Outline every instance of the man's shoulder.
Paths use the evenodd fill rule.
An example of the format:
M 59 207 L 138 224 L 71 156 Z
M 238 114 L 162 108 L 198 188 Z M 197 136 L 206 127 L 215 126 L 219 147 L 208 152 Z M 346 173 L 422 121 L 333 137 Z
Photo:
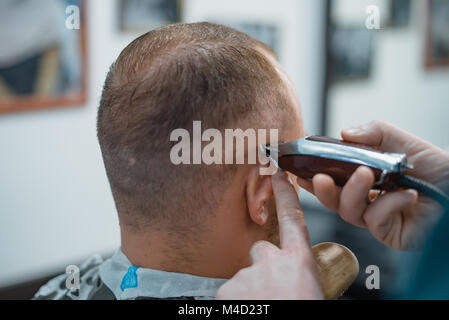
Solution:
M 94 255 L 89 258 L 79 266 L 79 289 L 72 289 L 68 288 L 67 281 L 70 275 L 68 274 L 62 274 L 52 279 L 38 290 L 32 299 L 37 300 L 111 300 L 115 299 L 113 292 L 105 285 L 100 276 L 100 267 L 104 262 L 100 255 Z

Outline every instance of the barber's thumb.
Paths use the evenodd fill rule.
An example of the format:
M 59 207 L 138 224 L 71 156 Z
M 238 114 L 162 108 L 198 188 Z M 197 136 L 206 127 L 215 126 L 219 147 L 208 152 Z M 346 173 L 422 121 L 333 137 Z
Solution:
M 372 121 L 361 126 L 349 128 L 342 130 L 341 135 L 344 140 L 361 144 L 373 146 L 379 146 L 382 141 L 383 132 L 381 124 L 377 121 Z

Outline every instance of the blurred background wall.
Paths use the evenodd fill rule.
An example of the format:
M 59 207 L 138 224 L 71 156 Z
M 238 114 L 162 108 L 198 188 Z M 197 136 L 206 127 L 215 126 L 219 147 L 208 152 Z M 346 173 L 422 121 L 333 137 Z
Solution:
M 340 129 L 375 119 L 382 119 L 400 126 L 442 147 L 449 147 L 449 135 L 445 125 L 449 115 L 449 69 L 446 65 L 430 68 L 425 67 L 427 12 L 428 1 L 409 0 L 409 20 L 397 26 L 384 16 L 391 16 L 391 0 L 354 1 L 334 0 L 209 0 L 155 1 L 166 9 L 177 5 L 178 15 L 172 19 L 189 22 L 205 20 L 227 24 L 261 37 L 274 47 L 280 60 L 295 84 L 303 107 L 306 128 L 310 134 L 324 133 L 338 138 Z M 109 67 L 124 47 L 135 38 L 150 28 L 145 22 L 145 11 L 127 12 L 122 0 L 85 0 L 81 31 L 69 30 L 78 33 L 85 31 L 86 41 L 85 98 L 70 99 L 72 108 L 61 108 L 66 100 L 41 100 L 36 104 L 23 100 L 14 111 L 10 104 L 0 102 L 0 109 L 9 108 L 7 113 L 0 113 L 0 289 L 63 272 L 67 265 L 76 264 L 92 254 L 110 255 L 120 244 L 118 220 L 104 170 L 95 130 L 96 113 L 103 83 Z M 364 230 L 349 227 L 333 213 L 325 210 L 307 193 L 303 191 L 302 196 L 312 242 L 335 241 L 342 243 L 354 250 L 361 263 L 361 273 L 353 297 L 368 297 L 363 291 L 364 267 L 371 264 L 380 265 L 383 272 L 382 288 L 392 289 L 399 254 L 380 245 Z M 381 7 L 381 30 L 367 30 L 365 26 L 366 8 L 370 3 Z M 367 44 L 368 51 L 360 50 L 362 65 L 343 64 L 337 59 L 352 62 L 351 53 Z M 347 43 L 346 48 L 332 45 L 335 30 L 341 30 L 338 43 Z M 3 34 L 0 39 L 13 42 L 12 31 L 2 26 Z M 6 9 L 1 7 L 0 18 L 8 16 Z M 29 28 L 37 27 L 31 19 Z M 62 0 L 67 5 L 76 1 Z M 68 14 L 60 10 L 64 20 Z
M 118 1 L 104 0 L 87 0 L 85 13 L 88 20 L 80 28 L 87 28 L 88 88 L 88 100 L 80 107 L 20 112 L 0 114 L 0 287 L 4 287 L 63 271 L 68 264 L 77 264 L 92 253 L 109 254 L 120 244 L 118 220 L 104 169 L 95 131 L 96 113 L 103 83 L 109 67 L 126 45 L 144 31 L 138 30 L 119 30 L 120 5 Z M 236 22 L 263 21 L 267 19 L 283 32 L 279 42 L 282 61 L 301 93 L 309 130 L 317 132 L 319 128 L 322 76 L 324 68 L 321 35 L 324 29 L 324 2 L 315 1 L 277 0 L 225 1 L 190 0 L 182 2 L 184 21 L 220 20 Z
M 343 1 L 331 1 L 331 17 L 333 24 L 340 27 L 363 26 L 367 15 L 362 16 L 358 13 L 371 4 L 377 4 L 381 10 L 381 16 L 387 16 L 381 23 L 381 30 L 367 31 L 373 33 L 370 70 L 368 78 L 357 81 L 349 80 L 336 82 L 329 87 L 326 123 L 329 135 L 338 136 L 342 128 L 353 126 L 375 119 L 385 120 L 428 140 L 437 145 L 444 148 L 449 148 L 449 134 L 447 130 L 447 120 L 449 116 L 449 68 L 445 67 L 426 69 L 425 64 L 425 57 L 428 38 L 426 32 L 426 26 L 429 22 L 428 9 L 429 1 L 409 1 L 409 18 L 405 18 L 401 25 L 394 26 L 390 20 L 393 9 L 387 1 L 371 0 L 361 0 L 356 3 L 347 0 Z M 406 7 L 397 10 L 407 10 Z M 449 35 L 449 28 L 445 31 Z

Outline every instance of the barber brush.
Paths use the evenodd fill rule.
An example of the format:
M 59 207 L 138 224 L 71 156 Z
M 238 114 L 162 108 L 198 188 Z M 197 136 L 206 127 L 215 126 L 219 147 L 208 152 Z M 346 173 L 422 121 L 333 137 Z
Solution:
M 325 300 L 334 300 L 341 296 L 350 286 L 355 280 L 359 272 L 359 264 L 355 255 L 347 248 L 337 243 L 325 242 L 316 245 L 312 247 L 313 252 L 316 260 L 322 289 Z

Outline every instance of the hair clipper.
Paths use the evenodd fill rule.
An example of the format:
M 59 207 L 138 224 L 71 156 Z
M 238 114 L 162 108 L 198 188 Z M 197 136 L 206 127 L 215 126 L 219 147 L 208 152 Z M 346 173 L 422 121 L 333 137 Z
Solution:
M 310 180 L 318 173 L 326 174 L 332 177 L 338 186 L 343 187 L 359 166 L 367 166 L 373 170 L 375 177 L 374 189 L 389 191 L 395 191 L 401 188 L 412 188 L 434 199 L 443 205 L 449 204 L 449 198 L 438 188 L 416 178 L 406 175 L 406 170 L 413 170 L 413 166 L 409 164 L 405 154 L 383 152 L 378 150 L 332 138 L 320 136 L 310 136 L 297 140 L 284 143 L 280 143 L 276 146 L 262 145 L 261 150 L 271 159 L 278 169 L 289 172 L 303 179 Z

